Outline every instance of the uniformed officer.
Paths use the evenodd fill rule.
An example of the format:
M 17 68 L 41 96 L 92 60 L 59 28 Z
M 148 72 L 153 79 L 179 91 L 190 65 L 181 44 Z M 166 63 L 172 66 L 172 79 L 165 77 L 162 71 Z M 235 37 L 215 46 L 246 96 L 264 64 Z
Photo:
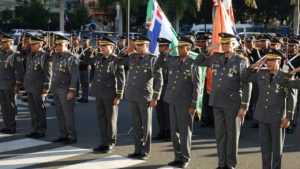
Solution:
M 23 62 L 21 56 L 17 52 L 13 50 L 14 39 L 13 36 L 2 32 L 1 42 L 2 46 L 0 53 L 0 101 L 2 114 L 3 118 L 4 126 L 0 131 L 1 133 L 12 134 L 16 132 L 16 125 L 15 116 L 17 112 L 16 101 L 16 95 L 19 91 L 21 87 L 23 81 L 23 77 L 24 71 Z
M 204 53 L 206 54 L 210 51 L 208 50 L 207 49 L 210 44 L 211 40 L 211 33 L 209 32 L 198 32 L 196 35 L 195 41 L 195 45 L 196 49 L 195 48 L 194 52 L 199 53 Z
M 253 64 L 257 62 L 261 57 L 258 49 L 255 47 L 254 42 L 256 41 L 255 36 L 247 36 L 245 39 L 245 44 L 247 55 L 248 61 L 249 59 L 250 64 Z M 256 104 L 258 97 L 258 88 L 256 83 L 253 83 L 252 85 L 253 89 L 251 95 L 250 103 L 248 112 L 247 113 L 245 119 L 247 119 L 251 120 L 251 128 L 258 128 L 258 123 L 257 121 L 253 119 L 254 112 L 256 105 Z
M 44 42 L 43 40 L 33 36 L 30 43 L 32 55 L 26 57 L 27 61 L 26 62 L 26 70 L 24 80 L 24 87 L 27 93 L 29 108 L 31 116 L 32 132 L 25 137 L 36 138 L 40 138 L 45 137 L 46 123 L 46 112 L 44 104 L 45 97 L 48 92 L 50 86 L 51 72 L 52 70 L 51 63 L 48 56 L 42 48 Z
M 191 143 L 193 127 L 194 116 L 197 111 L 197 106 L 198 100 L 200 93 L 200 80 L 198 66 L 194 64 L 194 60 L 189 57 L 189 53 L 194 46 L 194 43 L 190 39 L 183 36 L 179 36 L 178 39 L 179 40 L 178 47 L 179 56 L 177 57 L 168 55 L 166 56 L 161 56 L 156 64 L 159 66 L 163 63 L 169 70 L 168 83 L 164 99 L 169 105 L 170 113 L 171 135 L 175 157 L 175 160 L 167 164 L 169 165 L 182 168 L 186 168 L 190 162 L 191 154 Z
M 237 164 L 237 160 L 238 144 L 241 125 L 249 105 L 251 89 L 251 83 L 242 83 L 241 78 L 241 74 L 249 65 L 247 58 L 239 56 L 234 53 L 234 49 L 236 44 L 236 36 L 228 33 L 220 33 L 222 49 L 224 53 L 216 53 L 213 55 L 208 57 L 198 56 L 196 63 L 200 65 L 212 67 L 212 71 L 213 75 L 212 80 L 212 90 L 210 96 L 209 103 L 213 108 L 215 124 L 215 132 L 217 145 L 219 164 L 219 168 L 235 168 Z
M 93 149 L 96 152 L 111 153 L 114 149 L 116 143 L 117 135 L 117 127 L 118 107 L 120 100 L 123 96 L 124 89 L 125 83 L 125 77 L 124 66 L 121 65 L 119 66 L 114 63 L 117 58 L 113 53 L 116 43 L 109 37 L 101 36 L 99 40 L 99 44 L 102 52 L 97 55 L 90 58 L 84 58 L 87 64 L 93 64 L 95 67 L 95 76 L 92 83 L 91 90 L 92 94 L 96 97 L 98 120 L 99 125 L 101 140 L 101 144 L 97 147 Z
M 159 131 L 158 134 L 152 139 L 157 140 L 162 140 L 169 141 L 171 136 L 170 135 L 170 123 L 169 108 L 169 104 L 162 99 L 160 99 L 159 101 L 158 99 L 157 105 L 155 109 L 156 111 L 156 115 L 159 128 Z M 169 55 L 169 53 L 165 53 L 170 47 L 171 41 L 165 38 L 158 38 L 157 41 L 159 46 L 159 50 L 160 54 L 159 57 L 163 57 L 163 55 Z M 162 66 L 163 80 L 163 85 L 161 94 L 161 98 L 163 98 L 165 94 L 166 89 L 168 82 L 168 70 L 167 66 Z
M 126 48 L 126 41 L 127 41 L 126 37 L 122 35 L 122 36 L 119 37 L 116 50 L 116 54 L 118 54 Z
M 71 144 L 77 141 L 76 137 L 75 124 L 75 109 L 74 111 L 75 103 L 75 99 L 74 95 L 76 90 L 76 84 L 78 79 L 79 69 L 79 59 L 70 53 L 67 48 L 70 40 L 65 37 L 60 35 L 56 35 L 55 43 L 56 45 L 56 53 L 51 57 L 52 65 L 52 75 L 50 91 L 54 94 L 54 104 L 57 115 L 59 128 L 60 132 L 60 136 L 53 142 L 63 142 L 67 144 Z
M 88 102 L 89 88 L 89 76 L 88 65 L 82 62 L 84 57 L 89 57 L 91 54 L 92 53 L 90 45 L 90 39 L 88 36 L 84 36 L 82 40 L 82 45 L 79 49 L 78 56 L 79 54 L 80 61 L 81 61 L 79 66 L 80 74 L 80 84 L 82 95 L 80 99 L 77 101 L 82 103 L 86 103 Z
M 126 87 L 125 97 L 129 102 L 130 106 L 130 110 L 132 114 L 132 120 L 134 132 L 135 140 L 135 148 L 134 153 L 127 155 L 131 158 L 139 158 L 144 160 L 148 159 L 150 152 L 151 148 L 152 126 L 152 108 L 156 106 L 160 96 L 163 82 L 161 69 L 156 69 L 155 64 L 157 60 L 157 56 L 153 55 L 149 53 L 149 45 L 151 41 L 146 37 L 141 35 L 137 35 L 134 40 L 136 52 L 133 52 L 134 48 L 129 48 L 127 51 L 128 56 L 126 57 L 119 55 L 120 60 L 118 64 L 125 65 L 129 66 L 128 81 Z
M 262 157 L 263 169 L 281 169 L 281 160 L 284 142 L 285 134 L 285 128 L 289 127 L 290 120 L 294 119 L 293 118 L 294 106 L 294 91 L 286 86 L 286 82 L 287 82 L 289 78 L 287 74 L 283 72 L 280 68 L 280 63 L 282 58 L 281 53 L 271 48 L 265 56 L 267 59 L 267 70 L 258 70 L 258 72 L 251 75 L 253 68 L 261 67 L 259 66 L 265 62 L 260 61 L 254 64 L 243 73 L 242 77 L 243 81 L 249 81 L 258 83 L 259 92 L 259 96 L 257 104 L 255 111 L 254 118 L 259 121 L 259 130 L 261 149 Z

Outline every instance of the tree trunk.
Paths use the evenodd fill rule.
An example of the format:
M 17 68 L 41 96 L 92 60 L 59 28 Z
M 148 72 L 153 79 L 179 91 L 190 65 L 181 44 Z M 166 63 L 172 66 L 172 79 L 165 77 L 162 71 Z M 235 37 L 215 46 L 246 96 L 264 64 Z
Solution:
M 59 2 L 60 12 L 60 17 L 59 21 L 60 25 L 59 23 L 60 27 L 60 31 L 64 31 L 64 0 L 60 0 Z
M 293 33 L 297 35 L 298 35 L 299 31 L 299 2 L 300 0 L 295 0 L 294 8 L 293 21 Z

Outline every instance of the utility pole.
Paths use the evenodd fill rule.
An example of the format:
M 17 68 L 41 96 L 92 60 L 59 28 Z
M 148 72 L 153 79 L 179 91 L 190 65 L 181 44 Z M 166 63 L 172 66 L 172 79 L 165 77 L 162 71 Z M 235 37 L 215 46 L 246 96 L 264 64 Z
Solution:
M 59 23 L 60 26 L 60 29 L 58 30 L 63 31 L 64 31 L 64 0 L 60 0 L 59 3 L 60 11 L 60 15 L 59 19 L 60 17 L 59 21 L 60 25 Z

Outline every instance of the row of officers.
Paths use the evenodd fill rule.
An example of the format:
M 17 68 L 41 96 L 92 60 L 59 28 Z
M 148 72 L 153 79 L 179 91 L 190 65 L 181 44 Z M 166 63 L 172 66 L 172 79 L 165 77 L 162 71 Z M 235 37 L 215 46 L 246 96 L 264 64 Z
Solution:
M 151 40 L 144 36 L 138 35 L 133 39 L 134 45 L 123 49 L 117 57 L 114 53 L 117 44 L 109 37 L 103 36 L 98 39 L 101 52 L 90 54 L 80 59 L 68 50 L 69 39 L 60 35 L 56 35 L 55 42 L 55 53 L 49 54 L 42 50 L 44 40 L 34 36 L 31 37 L 30 46 L 31 53 L 21 58 L 20 53 L 13 51 L 13 37 L 2 32 L 1 42 L 2 46 L 0 54 L 0 100 L 4 123 L 4 127 L 0 132 L 11 134 L 16 133 L 16 124 L 15 117 L 16 111 L 15 96 L 23 85 L 27 93 L 32 125 L 32 132 L 25 137 L 40 138 L 45 137 L 46 121 L 44 98 L 50 90 L 54 96 L 54 104 L 57 115 L 60 136 L 53 141 L 71 144 L 77 141 L 74 119 L 76 90 L 79 73 L 79 66 L 81 62 L 87 65 L 93 65 L 95 70 L 90 92 L 96 97 L 96 107 L 99 125 L 101 142 L 99 146 L 93 149 L 95 152 L 112 153 L 116 144 L 118 108 L 121 99 L 128 99 L 134 133 L 134 152 L 127 157 L 146 160 L 150 157 L 152 134 L 152 109 L 158 106 L 165 111 L 158 111 L 161 119 L 167 119 L 160 128 L 161 136 L 168 132 L 173 145 L 175 159 L 167 165 L 183 168 L 188 167 L 191 157 L 191 140 L 193 128 L 194 117 L 197 112 L 197 105 L 199 101 L 201 78 L 199 74 L 200 66 L 209 67 L 212 71 L 212 88 L 209 94 L 208 104 L 212 107 L 214 118 L 218 157 L 218 169 L 236 168 L 237 162 L 237 156 L 240 131 L 243 120 L 249 108 L 252 88 L 252 84 L 256 84 L 259 95 L 255 111 L 254 118 L 258 121 L 263 165 L 263 169 L 281 169 L 281 159 L 285 136 L 285 130 L 293 119 L 296 102 L 296 91 L 300 86 L 300 81 L 294 79 L 293 74 L 300 72 L 300 67 L 288 73 L 280 68 L 283 56 L 281 52 L 275 49 L 268 48 L 262 57 L 251 65 L 248 58 L 235 52 L 237 45 L 236 36 L 228 33 L 220 33 L 222 53 L 217 52 L 210 56 L 202 50 L 196 60 L 189 57 L 191 51 L 194 47 L 194 43 L 190 38 L 183 36 L 178 36 L 178 57 L 171 56 L 170 41 L 164 38 L 157 38 L 160 53 L 159 57 L 149 53 L 149 47 Z M 23 63 L 26 58 L 26 72 Z M 126 78 L 125 73 L 126 66 L 128 73 Z M 167 112 L 166 115 L 160 112 Z

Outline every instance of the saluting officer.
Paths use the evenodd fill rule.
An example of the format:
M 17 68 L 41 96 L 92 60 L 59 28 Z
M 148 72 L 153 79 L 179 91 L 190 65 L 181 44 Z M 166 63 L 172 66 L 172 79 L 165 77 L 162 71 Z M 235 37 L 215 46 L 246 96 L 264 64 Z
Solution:
M 280 52 L 273 49 L 269 49 L 265 56 L 267 59 L 267 70 L 258 70 L 258 73 L 251 74 L 254 68 L 260 67 L 265 62 L 260 61 L 254 64 L 243 73 L 242 77 L 243 81 L 249 81 L 258 83 L 259 93 L 257 105 L 255 111 L 254 118 L 259 121 L 259 132 L 261 148 L 262 157 L 263 169 L 281 169 L 281 160 L 284 143 L 285 134 L 285 130 L 289 125 L 290 122 L 293 118 L 295 96 L 294 91 L 286 86 L 289 76 L 280 69 L 280 66 L 282 57 Z
M 45 137 L 46 123 L 46 110 L 44 104 L 45 97 L 48 92 L 50 85 L 51 73 L 52 69 L 48 54 L 46 54 L 44 50 L 43 52 L 42 47 L 44 42 L 42 39 L 33 36 L 30 41 L 31 51 L 31 55 L 26 56 L 26 70 L 24 80 L 24 87 L 27 93 L 29 107 L 31 118 L 32 132 L 25 137 L 36 138 L 40 138 Z
M 99 125 L 101 140 L 101 144 L 97 147 L 93 149 L 96 152 L 111 153 L 114 149 L 116 143 L 117 135 L 117 128 L 118 106 L 120 101 L 123 97 L 124 88 L 125 84 L 125 77 L 124 66 L 120 65 L 116 65 L 115 60 L 116 62 L 117 57 L 113 54 L 114 48 L 116 44 L 111 38 L 105 36 L 101 36 L 99 40 L 99 44 L 102 52 L 97 55 L 90 58 L 84 58 L 84 62 L 88 64 L 93 64 L 95 67 L 95 75 L 92 83 L 91 90 L 92 94 L 96 97 L 98 120 Z
M 219 168 L 235 168 L 237 164 L 237 160 L 238 144 L 241 125 L 249 105 L 251 89 L 251 83 L 243 83 L 241 80 L 241 73 L 248 67 L 249 63 L 248 59 L 244 57 L 235 54 L 234 49 L 236 45 L 236 36 L 228 33 L 219 33 L 221 40 L 221 45 L 223 53 L 216 53 L 212 56 L 204 57 L 200 55 L 197 59 L 197 64 L 205 66 L 212 66 L 212 71 L 213 75 L 212 80 L 212 89 L 209 100 L 209 103 L 213 108 L 215 124 L 215 131 L 217 146 L 219 164 Z
M 16 101 L 16 95 L 19 91 L 21 87 L 23 81 L 23 77 L 24 71 L 23 62 L 21 56 L 15 51 L 13 49 L 14 37 L 6 33 L 2 33 L 1 43 L 2 47 L 0 53 L 0 101 L 2 114 L 3 118 L 4 126 L 0 131 L 1 133 L 12 134 L 16 132 L 16 125 L 15 116 L 17 112 Z
M 77 58 L 68 51 L 68 46 L 69 40 L 65 37 L 60 35 L 56 35 L 55 43 L 56 45 L 56 52 L 51 58 L 52 64 L 52 70 L 53 74 L 52 75 L 51 86 L 50 90 L 54 95 L 54 104 L 58 120 L 59 129 L 60 131 L 60 136 L 53 142 L 63 142 L 67 144 L 71 144 L 77 141 L 76 137 L 75 124 L 75 109 L 74 111 L 75 103 L 75 97 L 74 95 L 76 91 L 76 86 L 78 78 L 79 70 L 79 59 Z
M 132 114 L 132 120 L 134 132 L 135 140 L 135 148 L 134 153 L 127 155 L 131 158 L 139 158 L 144 160 L 148 159 L 150 152 L 151 148 L 152 126 L 152 108 L 156 106 L 160 96 L 163 82 L 161 69 L 156 69 L 155 64 L 157 60 L 157 56 L 153 55 L 149 53 L 149 49 L 150 39 L 146 37 L 141 35 L 137 35 L 134 41 L 136 52 L 132 52 L 133 48 L 129 48 L 127 51 L 128 57 L 120 56 L 124 54 L 124 53 L 119 54 L 119 58 L 120 60 L 118 64 L 126 66 L 129 66 L 128 80 L 125 92 L 125 97 L 129 102 L 130 106 L 130 110 Z
M 158 99 L 157 105 L 155 109 L 156 111 L 156 115 L 159 128 L 159 131 L 158 134 L 152 139 L 157 140 L 161 140 L 170 141 L 170 123 L 169 108 L 169 104 L 162 99 L 160 99 L 159 101 Z M 170 47 L 171 41 L 165 38 L 158 38 L 157 41 L 159 46 L 159 50 L 160 54 L 159 57 L 164 57 L 164 55 L 169 55 L 169 53 L 164 53 L 168 51 Z M 161 98 L 163 98 L 165 94 L 166 89 L 168 82 L 168 70 L 167 66 L 162 66 L 163 81 L 163 85 L 161 94 Z
M 160 57 L 157 63 L 157 66 L 165 65 L 169 71 L 168 82 L 164 99 L 169 105 L 170 113 L 171 133 L 171 137 L 175 156 L 175 160 L 167 164 L 169 165 L 182 168 L 186 168 L 190 162 L 191 154 L 191 146 L 193 126 L 194 116 L 197 111 L 197 105 L 200 93 L 200 86 L 199 67 L 194 64 L 194 60 L 189 57 L 189 53 L 194 46 L 194 43 L 188 38 L 183 36 L 179 36 L 178 39 L 179 40 L 178 47 L 179 56 L 172 56 L 168 55 Z

